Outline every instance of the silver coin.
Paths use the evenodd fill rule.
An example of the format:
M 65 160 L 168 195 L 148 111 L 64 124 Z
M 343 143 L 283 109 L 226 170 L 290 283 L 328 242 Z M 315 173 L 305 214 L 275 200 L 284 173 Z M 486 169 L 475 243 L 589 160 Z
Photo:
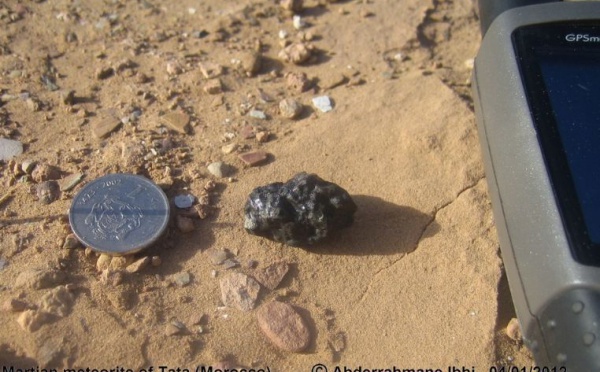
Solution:
M 169 218 L 169 202 L 163 191 L 151 181 L 143 177 L 129 174 L 110 174 L 101 177 L 87 184 L 74 198 L 69 213 L 70 224 L 73 231 L 80 241 L 91 248 L 101 252 L 113 255 L 122 255 L 134 253 L 154 243 L 162 234 L 166 228 Z

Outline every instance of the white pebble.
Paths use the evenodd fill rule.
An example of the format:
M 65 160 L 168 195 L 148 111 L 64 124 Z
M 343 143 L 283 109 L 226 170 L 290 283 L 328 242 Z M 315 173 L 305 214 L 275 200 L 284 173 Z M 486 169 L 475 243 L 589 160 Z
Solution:
M 322 112 L 326 113 L 332 110 L 332 104 L 330 98 L 327 96 L 317 96 L 319 97 L 314 97 L 312 100 L 313 105 Z

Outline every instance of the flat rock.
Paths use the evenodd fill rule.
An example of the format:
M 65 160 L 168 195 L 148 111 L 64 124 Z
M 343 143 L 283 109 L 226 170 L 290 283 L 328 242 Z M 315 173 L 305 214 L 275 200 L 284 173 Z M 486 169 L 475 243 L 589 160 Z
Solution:
M 183 209 L 192 207 L 193 203 L 194 203 L 196 198 L 192 195 L 190 194 L 181 194 L 174 197 L 174 203 L 177 208 Z
M 280 261 L 271 264 L 263 269 L 258 271 L 254 276 L 257 281 L 265 287 L 271 290 L 275 290 L 289 270 L 289 266 L 286 262 Z
M 221 161 L 217 161 L 212 163 L 207 166 L 207 170 L 214 176 L 218 178 L 222 178 L 227 177 L 230 173 L 231 169 L 230 166 L 225 163 Z
M 191 276 L 189 272 L 181 272 L 174 275 L 173 280 L 179 287 L 183 287 L 188 285 L 191 281 Z
M 268 155 L 265 151 L 259 150 L 257 151 L 248 152 L 238 155 L 239 159 L 245 164 L 249 166 L 255 166 L 260 165 L 266 161 L 268 157 Z
M 221 249 L 211 249 L 206 252 L 212 264 L 217 265 L 219 265 L 223 263 L 228 257 L 228 255 L 226 251 Z
M 16 156 L 23 154 L 23 144 L 19 141 L 4 138 L 0 138 L 0 160 L 3 161 L 9 160 Z
M 131 273 L 135 273 L 139 272 L 149 265 L 151 262 L 151 258 L 150 258 L 146 256 L 137 260 L 128 266 L 127 265 L 126 271 Z
M 94 137 L 102 139 L 107 137 L 110 133 L 117 129 L 121 124 L 120 120 L 111 116 L 93 121 L 91 125 L 92 135 L 93 133 Z
M 189 133 L 189 125 L 190 119 L 188 115 L 182 112 L 170 112 L 172 113 L 165 114 L 162 118 L 165 124 L 170 128 L 180 133 L 185 134 Z
M 251 311 L 254 307 L 260 290 L 260 286 L 253 278 L 241 273 L 232 273 L 220 280 L 220 285 L 222 297 L 222 301 L 225 306 L 238 308 L 243 311 Z
M 74 173 L 58 181 L 60 189 L 60 191 L 69 191 L 71 190 L 81 182 L 85 174 L 81 173 Z
M 291 305 L 277 301 L 273 301 L 264 305 L 257 310 L 256 314 L 259 326 L 262 331 L 274 345 L 286 351 L 293 352 L 300 352 L 306 349 L 310 342 L 311 335 L 302 317 Z
M 17 277 L 15 283 L 15 287 L 20 288 L 34 289 L 38 290 L 39 289 L 51 288 L 63 283 L 66 277 L 64 272 L 55 270 L 28 269 L 20 273 Z
M 327 96 L 317 96 L 319 97 L 314 97 L 312 100 L 313 106 L 319 110 L 320 111 L 324 113 L 331 111 L 333 109 L 331 101 L 329 97 Z

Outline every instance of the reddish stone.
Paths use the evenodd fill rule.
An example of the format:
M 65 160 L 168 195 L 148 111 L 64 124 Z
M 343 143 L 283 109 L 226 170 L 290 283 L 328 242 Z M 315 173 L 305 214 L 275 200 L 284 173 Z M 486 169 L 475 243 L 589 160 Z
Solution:
M 256 151 L 244 153 L 239 155 L 240 160 L 242 160 L 246 165 L 251 166 L 255 166 L 259 165 L 263 163 L 267 160 L 268 156 L 268 154 L 264 151 L 258 150 L 260 151 Z
M 284 350 L 292 352 L 300 352 L 306 349 L 310 342 L 310 333 L 303 319 L 300 315 L 291 305 L 277 301 L 273 301 L 257 309 L 257 318 L 259 326 L 262 331 L 273 344 Z

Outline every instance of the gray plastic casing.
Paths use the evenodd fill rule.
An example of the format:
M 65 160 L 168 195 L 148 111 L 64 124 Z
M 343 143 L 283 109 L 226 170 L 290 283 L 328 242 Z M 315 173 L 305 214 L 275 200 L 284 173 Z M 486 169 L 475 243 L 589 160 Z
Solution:
M 600 20 L 600 2 L 557 2 L 511 9 L 499 15 L 491 25 L 484 38 L 475 63 L 472 85 L 480 139 L 484 157 L 486 173 L 504 264 L 517 314 L 524 334 L 524 340 L 533 353 L 538 366 L 554 367 L 565 366 L 568 372 L 587 371 L 600 371 L 600 267 L 582 265 L 574 260 L 560 214 L 528 104 L 511 37 L 514 30 L 521 26 L 573 20 Z

